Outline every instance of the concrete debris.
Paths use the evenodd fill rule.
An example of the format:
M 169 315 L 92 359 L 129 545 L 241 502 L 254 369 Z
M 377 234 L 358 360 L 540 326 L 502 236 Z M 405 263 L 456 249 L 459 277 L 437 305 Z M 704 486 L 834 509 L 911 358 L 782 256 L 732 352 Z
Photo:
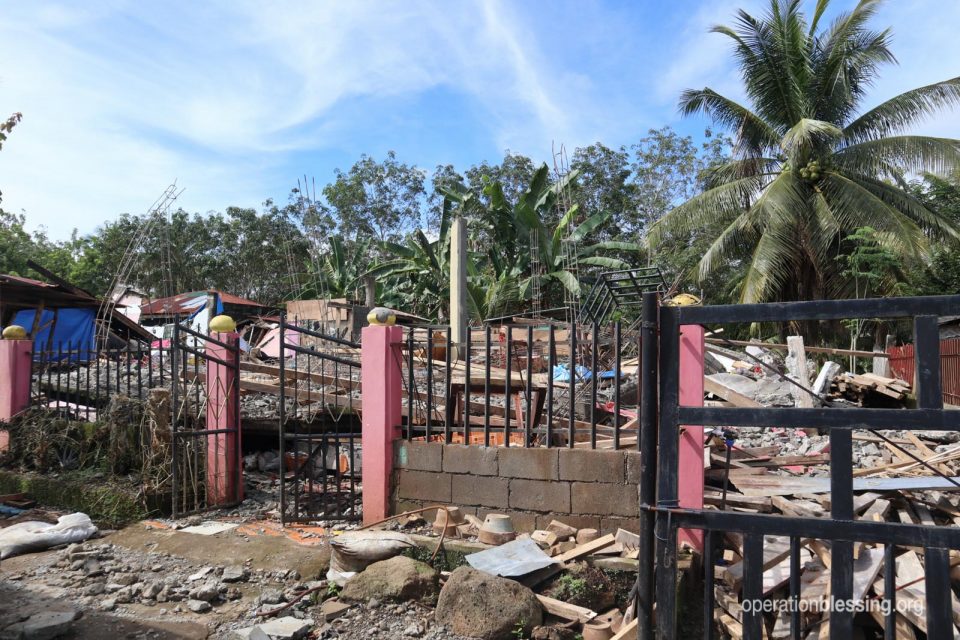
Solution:
M 366 602 L 373 598 L 383 602 L 391 602 L 415 600 L 429 600 L 436 596 L 438 589 L 438 574 L 431 566 L 404 556 L 399 556 L 373 563 L 363 571 L 348 580 L 341 594 L 343 600 L 353 602 Z
M 542 624 L 543 611 L 533 591 L 512 580 L 493 576 L 464 566 L 456 569 L 450 576 L 440 593 L 435 616 L 437 621 L 457 633 L 485 640 L 509 640 L 516 637 L 519 631 L 525 637 L 532 632 L 533 628 Z

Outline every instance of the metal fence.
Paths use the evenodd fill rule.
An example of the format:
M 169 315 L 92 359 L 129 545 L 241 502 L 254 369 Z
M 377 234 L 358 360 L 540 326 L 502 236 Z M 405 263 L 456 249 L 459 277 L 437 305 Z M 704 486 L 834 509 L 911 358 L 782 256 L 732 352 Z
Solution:
M 279 364 L 280 400 L 278 408 L 280 460 L 287 472 L 280 474 L 280 511 L 282 523 L 337 519 L 354 520 L 362 518 L 361 487 L 361 426 L 358 418 L 360 407 L 360 364 L 358 360 L 358 343 L 314 330 L 281 316 L 279 327 L 280 351 Z
M 31 406 L 41 409 L 54 409 L 73 419 L 96 422 L 114 395 L 123 395 L 145 401 L 152 388 L 170 388 L 172 367 L 170 347 L 153 347 L 140 343 L 129 343 L 122 347 L 111 348 L 86 344 L 59 343 L 44 349 L 35 349 L 33 353 Z
M 943 402 L 952 405 L 960 405 L 960 337 L 940 340 L 940 363 L 942 383 Z M 891 371 L 895 376 L 912 384 L 914 380 L 915 362 L 914 344 L 909 344 L 889 349 Z
M 395 346 L 394 354 L 404 370 L 404 436 L 408 439 L 492 446 L 598 448 L 638 448 L 637 430 L 639 337 L 636 331 L 617 322 L 607 325 L 544 322 L 540 324 L 507 324 L 468 329 L 463 342 L 455 343 L 447 325 L 428 325 L 405 328 L 404 342 Z
M 790 619 L 790 638 L 806 638 L 811 630 L 801 627 L 800 540 L 828 540 L 831 546 L 830 595 L 832 604 L 827 623 L 831 638 L 853 638 L 854 609 L 846 604 L 859 601 L 866 592 L 855 583 L 854 545 L 861 542 L 883 545 L 882 560 L 885 577 L 883 592 L 885 638 L 896 637 L 895 545 L 924 548 L 926 632 L 928 638 L 948 638 L 954 635 L 950 551 L 960 549 L 960 528 L 854 520 L 852 429 L 959 430 L 960 412 L 943 410 L 937 316 L 960 314 L 960 296 L 694 307 L 661 307 L 657 319 L 654 296 L 645 297 L 645 337 L 652 338 L 659 324 L 660 340 L 646 339 L 642 356 L 644 373 L 651 374 L 644 388 L 645 398 L 652 398 L 657 390 L 652 373 L 659 369 L 659 413 L 645 401 L 642 422 L 641 531 L 638 584 L 638 638 L 678 638 L 677 601 L 678 529 L 697 529 L 706 533 L 703 573 L 704 638 L 714 638 L 714 542 L 718 536 L 734 533 L 743 535 L 742 601 L 763 602 L 765 535 L 787 536 L 790 542 L 789 598 L 796 612 Z M 837 320 L 849 318 L 911 318 L 914 324 L 917 409 L 841 408 L 729 408 L 680 406 L 679 395 L 680 325 Z M 817 428 L 827 430 L 830 438 L 830 518 L 807 518 L 678 508 L 679 440 L 681 425 Z M 741 608 L 743 637 L 749 640 L 765 637 L 761 607 Z

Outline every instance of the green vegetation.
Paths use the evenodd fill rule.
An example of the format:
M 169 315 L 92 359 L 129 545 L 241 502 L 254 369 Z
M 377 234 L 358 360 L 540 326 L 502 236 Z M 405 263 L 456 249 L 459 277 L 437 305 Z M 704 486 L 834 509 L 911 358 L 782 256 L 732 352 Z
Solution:
M 462 171 L 448 164 L 429 171 L 403 162 L 391 151 L 381 160 L 365 155 L 317 191 L 300 184 L 284 205 L 268 201 L 259 209 L 228 207 L 223 213 L 193 214 L 181 210 L 157 217 L 123 215 L 87 235 L 53 242 L 43 230 L 26 230 L 24 215 L 0 211 L 0 272 L 32 276 L 25 262 L 31 258 L 97 294 L 105 293 L 129 245 L 136 255 L 130 283 L 156 296 L 213 287 L 273 304 L 296 298 L 344 297 L 362 300 L 365 288 L 375 285 L 377 302 L 442 321 L 447 318 L 449 231 L 453 217 L 462 216 L 468 228 L 468 284 L 470 313 L 476 319 L 529 310 L 537 288 L 542 309 L 560 305 L 600 271 L 650 263 L 661 267 L 668 282 L 700 295 L 708 303 L 857 297 L 906 293 L 936 294 L 960 292 L 960 141 L 908 134 L 927 115 L 960 105 L 960 77 L 908 91 L 863 112 L 882 67 L 894 61 L 890 31 L 872 25 L 880 0 L 862 0 L 827 23 L 829 0 L 818 0 L 807 15 L 798 0 L 773 0 L 761 16 L 737 11 L 733 25 L 713 28 L 731 40 L 747 98 L 742 105 L 709 88 L 686 90 L 679 101 L 683 113 L 708 115 L 717 129 L 696 140 L 665 127 L 651 130 L 634 144 L 611 148 L 599 142 L 573 150 L 569 171 L 557 172 L 521 154 L 508 152 L 499 163 L 481 162 Z M 866 325 L 852 333 L 854 342 L 869 338 Z M 0 125 L 0 143 L 16 122 Z M 883 256 L 882 275 L 871 263 Z
M 672 210 L 649 230 L 651 247 L 714 224 L 711 243 L 698 264 L 701 279 L 734 261 L 745 265 L 738 284 L 739 298 L 745 302 L 850 297 L 855 284 L 835 257 L 847 249 L 843 241 L 861 227 L 872 227 L 874 242 L 905 263 L 922 264 L 928 261 L 938 243 L 957 240 L 960 229 L 952 218 L 932 208 L 905 186 L 904 176 L 927 172 L 942 174 L 960 165 L 960 140 L 904 135 L 910 127 L 938 110 L 960 104 L 960 77 L 944 81 L 897 95 L 863 114 L 859 111 L 882 66 L 894 61 L 890 29 L 876 31 L 869 25 L 881 1 L 864 0 L 826 26 L 821 21 L 830 0 L 819 0 L 810 20 L 801 12 L 799 0 L 770 0 L 770 10 L 759 18 L 739 10 L 734 26 L 716 26 L 712 31 L 730 37 L 749 103 L 743 106 L 709 88 L 684 91 L 679 105 L 685 114 L 703 113 L 736 133 L 731 161 L 710 169 L 706 189 Z

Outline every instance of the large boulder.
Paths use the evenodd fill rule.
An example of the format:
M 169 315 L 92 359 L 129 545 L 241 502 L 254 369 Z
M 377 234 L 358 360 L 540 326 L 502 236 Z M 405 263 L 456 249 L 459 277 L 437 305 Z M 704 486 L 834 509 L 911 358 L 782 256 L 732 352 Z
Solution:
M 436 596 L 438 589 L 438 574 L 433 568 L 426 564 L 404 556 L 397 556 L 389 559 L 373 563 L 364 570 L 348 580 L 340 596 L 343 601 L 366 602 L 373 598 L 382 601 L 428 600 Z
M 453 572 L 441 590 L 435 614 L 436 621 L 455 633 L 485 640 L 510 640 L 517 637 L 518 630 L 522 628 L 522 637 L 528 637 L 533 628 L 542 624 L 543 612 L 535 594 L 528 588 L 512 580 L 494 576 L 462 565 Z

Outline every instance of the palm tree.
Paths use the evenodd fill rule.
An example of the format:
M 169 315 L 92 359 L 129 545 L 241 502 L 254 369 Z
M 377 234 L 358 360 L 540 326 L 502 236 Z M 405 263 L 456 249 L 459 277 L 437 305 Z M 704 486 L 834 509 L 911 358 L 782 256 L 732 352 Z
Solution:
M 739 290 L 742 302 L 839 297 L 849 294 L 847 280 L 840 276 L 836 255 L 844 250 L 843 239 L 863 226 L 873 228 L 880 245 L 904 261 L 929 259 L 931 240 L 960 237 L 955 223 L 931 210 L 905 189 L 904 174 L 941 173 L 960 167 L 960 140 L 904 135 L 910 126 L 938 110 L 960 104 L 960 77 L 905 92 L 858 116 L 859 110 L 882 65 L 896 61 L 889 48 L 890 30 L 874 31 L 867 25 L 882 0 L 861 0 L 852 11 L 839 15 L 828 27 L 820 28 L 830 0 L 818 0 L 809 24 L 797 0 L 771 0 L 770 10 L 759 19 L 741 10 L 733 27 L 717 26 L 712 30 L 731 38 L 748 100 L 746 107 L 708 88 L 684 91 L 679 104 L 684 115 L 703 113 L 736 132 L 732 161 L 709 172 L 705 191 L 669 212 L 650 229 L 647 240 L 652 248 L 717 222 L 721 230 L 699 262 L 700 279 L 731 260 L 743 260 L 745 271 Z

